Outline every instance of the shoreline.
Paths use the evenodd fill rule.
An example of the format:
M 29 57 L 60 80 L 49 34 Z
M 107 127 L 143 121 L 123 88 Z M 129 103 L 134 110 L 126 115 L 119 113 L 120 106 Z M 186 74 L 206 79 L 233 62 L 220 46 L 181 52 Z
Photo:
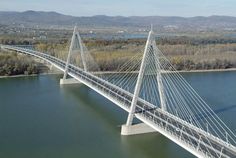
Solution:
M 25 75 L 23 74 L 19 75 L 5 76 L 0 76 L 0 79 L 8 78 L 12 78 L 25 77 L 33 77 L 43 75 L 54 75 L 63 74 L 61 73 L 40 73 L 38 74 Z
M 227 69 L 214 69 L 198 70 L 180 70 L 176 72 L 183 73 L 197 73 L 212 72 L 223 72 L 236 71 L 236 68 L 231 68 Z M 106 72 L 99 71 L 101 72 L 96 72 L 93 74 L 111 74 L 118 73 L 114 71 L 104 71 Z M 131 71 L 133 72 L 128 72 L 131 73 L 138 73 L 138 71 Z M 166 71 L 166 73 L 170 72 L 174 72 L 172 71 Z M 125 73 L 123 72 L 119 72 L 120 73 Z
M 192 72 L 196 73 L 195 72 L 197 73 L 202 72 L 223 72 L 236 71 L 236 68 L 230 68 L 226 69 L 213 69 L 199 70 L 181 70 L 177 72 L 189 73 L 190 72 L 191 73 Z
M 177 72 L 184 73 L 203 73 L 207 72 L 205 73 L 210 72 L 225 72 L 236 71 L 236 68 L 231 68 L 227 69 L 216 69 L 200 70 L 181 70 Z M 5 76 L 0 76 L 0 79 L 6 78 L 10 78 L 25 77 L 30 77 L 42 75 L 54 75 L 63 74 L 61 73 L 40 73 L 38 74 L 25 75 L 23 74 L 19 75 Z M 117 72 L 112 71 L 108 71 L 106 72 L 97 72 L 94 74 L 113 74 Z

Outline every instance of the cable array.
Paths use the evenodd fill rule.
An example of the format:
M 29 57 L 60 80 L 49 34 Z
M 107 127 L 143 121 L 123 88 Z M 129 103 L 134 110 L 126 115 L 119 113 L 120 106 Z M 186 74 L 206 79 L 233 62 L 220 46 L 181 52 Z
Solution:
M 74 43 L 73 44 L 72 42 L 73 46 L 70 58 L 70 64 L 80 67 L 80 68 L 90 72 L 98 71 L 100 70 L 98 65 L 95 61 L 93 57 L 91 55 L 87 48 L 81 39 L 81 38 L 78 32 L 76 32 L 75 37 Z
M 138 73 L 141 63 L 142 60 L 141 55 L 140 53 L 137 53 L 129 60 L 125 63 L 119 67 L 117 69 L 115 72 L 110 72 L 98 75 L 101 78 L 131 93 L 133 93 L 137 79 Z
M 121 67 L 116 73 L 112 74 L 100 75 L 103 79 L 112 83 L 133 94 L 136 83 L 139 69 L 140 69 L 141 61 L 145 60 L 145 65 L 144 76 L 142 82 L 141 89 L 139 95 L 140 98 L 154 105 L 159 108 L 161 108 L 161 104 L 160 92 L 157 77 L 160 76 L 163 86 L 162 88 L 163 92 L 163 99 L 166 105 L 166 112 L 167 112 L 208 133 L 226 142 L 235 146 L 236 144 L 236 136 L 215 113 L 210 107 L 191 86 L 175 68 L 171 63 L 165 56 L 158 48 L 155 42 L 155 39 L 153 38 L 148 48 L 147 53 L 146 59 L 141 59 L 140 54 L 137 54 Z
M 140 98 L 150 103 L 158 108 L 162 109 L 165 104 L 166 108 L 165 111 L 198 128 L 232 145 L 236 146 L 236 136 L 215 113 L 182 76 L 165 56 L 157 47 L 153 34 L 152 37 L 148 44 L 146 57 L 142 60 L 142 54 L 137 52 L 131 59 L 124 64 L 118 67 L 115 72 L 96 74 L 101 78 L 133 94 L 136 84 L 141 63 L 144 59 L 145 67 L 139 97 Z M 98 71 L 100 70 L 98 65 L 95 61 L 82 41 L 78 32 L 77 34 L 73 44 L 73 47 L 70 58 L 70 64 L 77 66 L 84 69 L 86 63 L 87 70 L 91 72 Z

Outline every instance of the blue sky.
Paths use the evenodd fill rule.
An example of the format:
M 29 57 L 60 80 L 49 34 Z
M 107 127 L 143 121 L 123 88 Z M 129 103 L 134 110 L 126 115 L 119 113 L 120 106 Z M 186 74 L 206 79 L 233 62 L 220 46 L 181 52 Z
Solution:
M 70 15 L 80 16 L 103 15 L 108 15 L 115 16 L 113 15 L 131 16 L 140 15 L 145 16 L 150 15 L 173 16 L 182 16 L 186 17 L 197 16 L 223 15 L 236 16 L 236 0 L 0 0 L 0 11 L 23 11 L 27 10 L 48 11 L 54 11 Z

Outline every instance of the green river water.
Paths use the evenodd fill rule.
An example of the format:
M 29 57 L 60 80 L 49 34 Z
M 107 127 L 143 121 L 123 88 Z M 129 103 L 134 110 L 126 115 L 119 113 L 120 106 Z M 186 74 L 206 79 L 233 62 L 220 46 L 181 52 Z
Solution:
M 120 125 L 126 123 L 127 113 L 97 93 L 83 85 L 73 85 L 60 87 L 59 83 L 60 75 L 40 75 L 42 76 L 9 78 L 0 79 L 0 158 L 190 158 L 195 157 L 174 143 L 158 133 L 147 134 L 132 136 L 120 136 Z M 207 102 L 231 129 L 236 133 L 236 72 L 210 72 L 206 73 L 183 73 L 184 76 L 196 90 Z

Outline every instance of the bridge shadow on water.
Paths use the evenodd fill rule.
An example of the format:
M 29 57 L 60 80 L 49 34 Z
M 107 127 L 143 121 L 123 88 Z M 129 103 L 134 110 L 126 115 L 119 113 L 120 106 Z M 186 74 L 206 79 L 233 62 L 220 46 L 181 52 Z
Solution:
M 160 134 L 158 133 L 152 133 L 139 135 L 129 136 L 121 136 L 120 133 L 121 128 L 120 125 L 126 123 L 127 113 L 117 106 L 108 100 L 98 94 L 84 85 L 65 85 L 61 89 L 65 96 L 72 97 L 79 102 L 81 107 L 82 106 L 94 115 L 95 117 L 100 119 L 111 131 L 112 135 L 119 138 L 120 136 L 120 143 L 123 154 L 122 154 L 124 158 L 128 157 L 145 158 L 152 158 L 156 157 L 163 158 L 182 157 L 183 153 L 189 157 L 193 156 Z M 138 122 L 137 120 L 134 121 Z
M 111 113 L 116 110 L 122 114 L 119 114 L 126 117 L 125 115 L 119 108 L 115 107 L 115 105 L 107 100 L 103 98 L 99 98 L 95 97 L 100 94 L 97 94 L 92 90 L 88 88 L 84 85 L 65 85 L 67 86 L 62 86 L 62 89 L 64 93 L 65 91 L 64 95 L 71 97 L 80 103 L 79 105 L 88 110 L 94 115 L 99 117 L 99 119 L 102 119 L 106 124 L 110 126 L 116 124 L 121 124 L 122 121 L 125 121 L 123 120 L 121 120 L 120 117 L 115 117 L 117 116 Z M 113 106 L 112 110 L 108 107 L 110 106 Z

